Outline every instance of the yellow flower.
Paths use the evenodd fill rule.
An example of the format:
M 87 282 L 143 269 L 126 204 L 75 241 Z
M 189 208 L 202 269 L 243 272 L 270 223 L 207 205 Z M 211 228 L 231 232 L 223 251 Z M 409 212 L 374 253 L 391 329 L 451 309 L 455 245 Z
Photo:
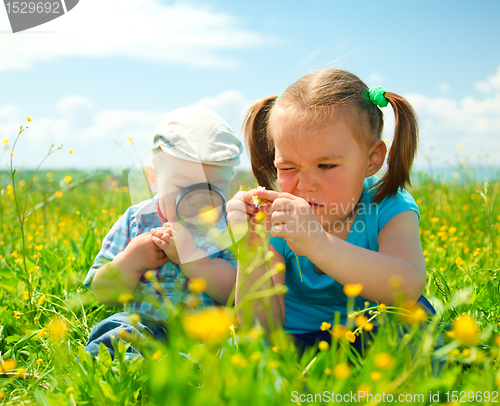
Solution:
M 245 368 L 248 364 L 248 362 L 241 353 L 235 353 L 231 358 L 231 362 L 234 366 L 242 368 Z
M 11 156 L 16 156 L 17 154 L 18 153 L 15 152 L 11 153 Z
M 345 334 L 345 337 L 349 342 L 354 343 L 356 339 L 356 338 L 355 334 L 351 331 L 347 331 Z
M 37 245 L 35 244 L 34 246 L 35 250 L 39 251 L 42 250 L 43 246 L 44 245 Z
M 455 261 L 456 264 L 460 266 L 464 265 L 465 263 L 465 262 L 461 257 L 457 257 L 457 259 Z
M 152 356 L 151 359 L 156 360 L 160 358 L 161 356 L 161 350 L 156 351 Z
M 326 322 L 323 322 L 320 328 L 322 330 L 320 331 L 325 331 L 330 329 L 331 328 L 331 324 Z
M 150 281 L 154 279 L 155 275 L 155 273 L 151 270 L 147 270 L 149 271 L 146 271 L 144 275 L 146 279 L 150 280 Z
M 131 323 L 134 324 L 138 324 L 141 320 L 140 314 L 132 313 L 129 318 Z
M 465 344 L 470 344 L 472 345 L 477 343 L 479 339 L 479 329 L 476 322 L 467 314 L 460 314 L 454 321 L 452 325 L 452 331 L 448 333 L 448 335 L 457 339 L 460 343 Z
M 106 209 L 102 209 L 101 212 L 103 214 L 107 214 L 107 210 Z
M 456 228 L 454 227 L 450 227 L 448 230 L 449 234 L 454 234 L 456 232 Z
M 70 330 L 70 326 L 69 326 L 68 322 L 61 318 L 55 316 L 49 323 L 48 327 L 49 337 L 55 342 L 61 343 L 67 336 Z
M 23 296 L 26 301 L 29 300 L 30 296 L 28 291 L 24 291 L 23 294 Z
M 318 345 L 319 350 L 324 351 L 328 350 L 329 346 L 329 343 L 326 341 L 320 341 Z
M 408 302 L 404 302 L 401 307 L 406 310 L 401 313 L 401 318 L 408 323 L 414 324 L 415 323 L 425 322 L 428 318 L 427 314 L 420 304 Z
M 7 144 L 9 140 L 8 139 L 4 139 L 3 141 L 2 139 L 2 143 L 6 144 L 6 142 Z
M 280 273 L 284 271 L 285 271 L 286 267 L 284 263 L 281 262 L 277 262 L 274 267 L 276 273 Z
M 46 327 L 44 327 L 36 333 L 39 337 L 43 338 L 47 335 L 47 331 Z
M 462 145 L 458 145 L 457 148 L 458 152 L 459 151 L 463 149 L 463 146 Z
M 235 323 L 235 319 L 231 310 L 227 308 L 208 307 L 202 311 L 194 313 L 190 316 L 184 318 L 183 325 L 187 335 L 191 337 L 205 342 L 214 343 L 228 338 L 230 331 L 230 326 Z
M 380 369 L 387 370 L 385 369 L 390 369 L 394 364 L 394 359 L 390 354 L 386 353 L 378 353 L 374 358 L 375 365 Z
M 376 371 L 374 371 L 370 374 L 370 378 L 374 381 L 376 382 L 380 380 L 382 376 L 380 372 Z
M 259 222 L 264 222 L 266 217 L 265 213 L 262 211 L 261 211 L 255 215 L 255 219 Z
M 32 120 L 30 117 L 31 116 L 28 116 L 27 119 L 30 123 Z
M 131 141 L 133 141 L 133 137 L 130 137 L 126 140 L 130 142 Z
M 69 183 L 70 181 L 71 183 L 72 178 L 71 176 L 67 176 L 63 178 L 65 181 Z
M 1 366 L 1 368 L 4 370 L 2 371 L 7 371 L 15 369 L 17 365 L 17 362 L 13 359 L 8 359 L 6 360 L 5 360 Z
M 121 293 L 118 298 L 118 302 L 122 304 L 128 304 L 134 297 L 135 296 L 131 293 L 125 292 L 127 293 Z
M 343 289 L 344 293 L 349 297 L 354 297 L 359 296 L 363 288 L 363 285 L 361 284 L 346 284 Z
M 347 329 L 345 326 L 341 325 L 334 325 L 330 332 L 330 333 L 332 336 L 333 337 L 339 339 L 344 337 Z
M 192 292 L 196 293 L 200 293 L 205 291 L 207 286 L 205 279 L 201 278 L 192 278 L 190 281 L 189 288 Z
M 379 305 L 379 310 L 383 311 L 384 310 L 388 307 L 383 303 L 382 303 L 380 304 Z
M 63 193 L 59 191 L 56 191 L 55 194 L 58 198 L 61 198 L 63 195 Z
M 439 222 L 440 219 L 436 217 L 432 217 L 430 221 L 433 223 L 435 223 Z
M 360 315 L 355 318 L 354 322 L 357 327 L 359 327 L 365 324 L 368 320 L 368 318 L 367 317 L 363 315 Z
M 79 216 L 80 214 L 81 216 L 81 212 L 77 210 L 75 213 Z
M 333 374 L 336 378 L 341 379 L 345 379 L 350 376 L 351 369 L 349 365 L 345 363 L 341 363 L 334 366 Z
M 73 154 L 74 151 L 71 149 L 69 151 L 70 154 Z
M 19 320 L 20 314 L 18 311 L 13 311 L 14 318 L 17 320 L 18 318 Z
M 216 223 L 219 218 L 219 210 L 217 209 L 213 206 L 206 205 L 206 206 L 201 207 L 198 213 L 198 215 L 201 221 L 205 224 L 212 224 Z
M 372 323 L 367 323 L 363 325 L 363 329 L 366 331 L 372 331 L 374 326 Z

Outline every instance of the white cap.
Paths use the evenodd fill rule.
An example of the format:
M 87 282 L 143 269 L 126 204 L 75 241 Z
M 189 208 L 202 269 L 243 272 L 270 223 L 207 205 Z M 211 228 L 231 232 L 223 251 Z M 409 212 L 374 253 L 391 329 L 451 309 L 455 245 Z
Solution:
M 174 156 L 185 160 L 207 164 L 223 166 L 236 166 L 240 163 L 239 157 L 243 150 L 242 145 L 229 126 L 219 115 L 204 107 L 194 106 L 177 109 L 164 116 L 156 128 L 153 145 L 153 150 L 160 148 L 167 153 Z

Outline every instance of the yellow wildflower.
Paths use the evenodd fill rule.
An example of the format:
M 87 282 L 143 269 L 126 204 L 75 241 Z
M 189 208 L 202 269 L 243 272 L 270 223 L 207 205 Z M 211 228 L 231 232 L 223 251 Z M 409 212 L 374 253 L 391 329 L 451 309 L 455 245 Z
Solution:
M 336 378 L 341 379 L 345 379 L 349 377 L 351 370 L 350 366 L 348 364 L 344 363 L 340 363 L 334 366 L 333 374 Z
M 59 343 L 63 341 L 69 333 L 70 329 L 68 322 L 61 318 L 55 317 L 49 322 L 48 329 L 49 335 L 52 340 Z
M 323 322 L 320 328 L 322 330 L 320 331 L 325 331 L 330 329 L 331 328 L 331 324 L 326 322 Z
M 231 362 L 234 366 L 242 368 L 245 368 L 248 364 L 248 362 L 241 353 L 235 353 L 231 358 Z
M 452 331 L 448 332 L 448 335 L 457 339 L 460 343 L 464 344 L 468 344 L 472 345 L 477 343 L 479 338 L 479 329 L 476 323 L 469 315 L 465 314 L 460 314 L 454 321 L 452 325 Z
M 330 332 L 332 336 L 333 337 L 339 339 L 344 337 L 347 329 L 345 326 L 341 325 L 334 325 Z
M 161 356 L 161 350 L 156 351 L 152 356 L 151 359 L 156 360 L 160 358 Z
M 134 324 L 138 324 L 141 320 L 140 314 L 132 313 L 129 318 L 131 323 Z
M 380 303 L 382 304 L 379 304 L 379 310 L 384 311 L 387 307 L 384 303 Z
M 374 326 L 373 324 L 368 322 L 369 323 L 367 323 L 363 325 L 363 329 L 366 331 L 372 331 Z
M 367 317 L 363 315 L 360 315 L 355 318 L 354 322 L 357 327 L 359 327 L 365 324 L 368 320 L 368 318 Z
M 374 371 L 370 374 L 370 378 L 374 381 L 376 382 L 380 380 L 382 376 L 380 372 L 376 371 Z
M 29 115 L 27 118 L 27 121 L 31 122 L 32 120 Z
M 47 335 L 47 331 L 46 327 L 44 327 L 36 333 L 39 337 L 43 338 Z
M 255 219 L 259 222 L 264 222 L 266 218 L 265 212 L 261 211 L 255 215 Z
M 354 297 L 359 296 L 363 288 L 363 285 L 361 284 L 346 284 L 343 289 L 344 293 L 349 297 Z
M 187 335 L 193 338 L 206 342 L 214 343 L 226 339 L 229 335 L 230 331 L 229 329 L 231 325 L 235 323 L 235 319 L 231 310 L 227 308 L 208 307 L 202 311 L 193 314 L 183 319 L 183 325 Z
M 448 230 L 449 234 L 454 234 L 456 232 L 456 228 L 454 227 L 450 227 Z
M 28 291 L 24 291 L 23 294 L 24 299 L 27 301 L 29 300 L 30 296 Z
M 461 257 L 457 257 L 455 261 L 456 264 L 460 266 L 464 265 L 465 263 L 465 262 Z
M 61 198 L 63 195 L 63 193 L 59 191 L 56 191 L 55 194 L 58 198 Z
M 17 365 L 17 362 L 13 359 L 8 359 L 6 360 L 5 360 L 1 366 L 1 368 L 4 370 L 2 371 L 7 371 L 15 369 Z
M 7 144 L 9 140 L 8 139 L 4 139 L 3 141 L 2 139 L 2 143 L 6 144 L 6 142 Z
M 205 291 L 206 290 L 207 284 L 206 280 L 202 278 L 192 278 L 189 284 L 189 288 L 192 292 L 196 293 L 200 293 Z
M 69 151 L 70 154 L 73 154 L 74 151 L 71 149 Z
M 386 353 L 378 353 L 374 358 L 375 365 L 380 369 L 387 370 L 385 369 L 390 369 L 394 364 L 394 359 L 390 354 Z
M 356 338 L 355 334 L 351 331 L 347 331 L 345 334 L 345 337 L 349 342 L 354 343 L 356 339 Z
M 135 296 L 131 293 L 125 292 L 127 293 L 121 293 L 118 298 L 118 302 L 122 304 L 128 304 L 134 297 Z
M 67 176 L 63 178 L 65 181 L 69 183 L 70 181 L 71 183 L 72 178 L 71 176 Z
M 274 267 L 274 271 L 275 269 L 276 273 L 280 273 L 284 271 L 285 271 L 286 267 L 284 263 L 280 262 L 277 262 Z
M 318 345 L 319 350 L 324 351 L 328 350 L 329 346 L 329 343 L 326 341 L 320 341 Z
M 428 318 L 427 314 L 421 305 L 417 303 L 405 302 L 400 306 L 406 310 L 401 313 L 401 318 L 408 323 L 414 324 L 415 323 L 425 322 Z
M 130 137 L 126 140 L 130 142 L 131 141 L 133 141 L 133 137 Z

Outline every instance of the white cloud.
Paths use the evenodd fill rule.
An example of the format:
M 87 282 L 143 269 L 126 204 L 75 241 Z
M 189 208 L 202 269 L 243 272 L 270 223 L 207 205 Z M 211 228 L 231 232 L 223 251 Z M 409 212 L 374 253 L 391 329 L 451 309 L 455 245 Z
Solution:
M 81 56 L 86 57 L 122 57 L 140 59 L 163 63 L 172 63 L 200 67 L 233 67 L 237 63 L 232 59 L 225 57 L 223 51 L 268 45 L 274 40 L 256 32 L 240 28 L 238 19 L 229 13 L 215 11 L 209 6 L 202 3 L 185 3 L 179 2 L 167 5 L 158 0 L 86 0 L 78 3 L 76 7 L 65 15 L 41 26 L 14 35 L 3 35 L 0 44 L 0 71 L 32 68 L 39 61 L 49 61 L 63 57 Z M 9 30 L 10 27 L 6 13 L 0 13 L 0 30 Z
M 500 91 L 500 66 L 499 66 L 495 75 L 491 76 L 486 79 L 486 81 L 481 82 L 477 82 L 475 86 L 476 88 L 477 89 L 485 93 L 490 93 L 496 91 Z
M 69 96 L 58 101 L 55 106 L 53 116 L 41 118 L 33 117 L 28 130 L 23 133 L 16 147 L 17 154 L 15 158 L 16 165 L 27 168 L 35 167 L 43 158 L 53 143 L 56 147 L 62 144 L 64 148 L 49 159 L 43 166 L 54 168 L 68 167 L 85 168 L 124 168 L 137 163 L 147 157 L 150 151 L 154 130 L 161 117 L 168 112 L 154 111 L 135 111 L 120 109 L 107 109 L 96 111 L 92 100 L 78 96 Z M 201 99 L 196 104 L 205 106 L 215 111 L 233 127 L 239 129 L 248 103 L 243 94 L 236 91 L 225 91 L 214 97 Z M 0 139 L 9 139 L 11 147 L 20 125 L 27 125 L 26 117 L 22 117 L 19 109 L 11 105 L 0 106 Z M 242 156 L 242 165 L 249 169 L 247 156 Z M 0 166 L 5 167 L 7 154 L 3 154 Z M 75 152 L 69 155 L 69 149 Z M 133 138 L 132 142 L 127 140 Z

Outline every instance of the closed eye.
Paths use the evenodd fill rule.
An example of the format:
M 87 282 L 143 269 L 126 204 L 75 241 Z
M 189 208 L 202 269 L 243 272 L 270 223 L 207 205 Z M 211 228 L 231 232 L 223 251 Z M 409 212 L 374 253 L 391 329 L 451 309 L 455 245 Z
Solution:
M 338 166 L 339 165 L 329 164 L 320 164 L 317 166 L 321 169 L 332 169 Z

